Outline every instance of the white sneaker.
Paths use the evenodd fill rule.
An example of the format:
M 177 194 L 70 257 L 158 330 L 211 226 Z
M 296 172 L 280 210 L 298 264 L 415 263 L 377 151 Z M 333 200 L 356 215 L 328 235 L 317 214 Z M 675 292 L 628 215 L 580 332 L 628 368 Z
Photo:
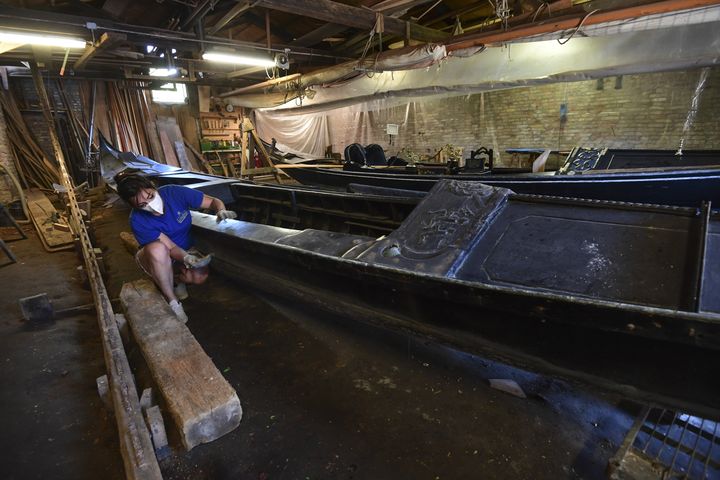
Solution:
M 186 285 L 185 283 L 177 283 L 174 287 L 174 293 L 178 300 L 183 300 L 185 299 L 189 296 Z
M 183 323 L 187 323 L 188 318 L 180 302 L 176 300 L 174 300 L 169 303 L 169 305 L 179 321 Z

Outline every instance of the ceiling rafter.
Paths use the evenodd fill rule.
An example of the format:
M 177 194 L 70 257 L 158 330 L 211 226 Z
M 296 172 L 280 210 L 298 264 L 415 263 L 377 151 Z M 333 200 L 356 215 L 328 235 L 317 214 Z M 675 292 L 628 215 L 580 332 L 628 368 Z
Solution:
M 297 15 L 313 18 L 327 22 L 346 25 L 351 27 L 370 30 L 376 22 L 376 12 L 370 9 L 354 7 L 329 0 L 258 0 L 256 5 Z M 425 27 L 411 22 L 407 22 L 387 16 L 384 19 L 384 26 L 386 34 L 392 34 L 417 40 L 427 42 L 439 41 L 448 37 L 446 33 Z
M 246 0 L 239 2 L 234 6 L 222 17 L 213 25 L 206 30 L 208 35 L 214 35 L 224 28 L 233 20 L 247 11 L 251 8 L 251 4 L 249 0 Z

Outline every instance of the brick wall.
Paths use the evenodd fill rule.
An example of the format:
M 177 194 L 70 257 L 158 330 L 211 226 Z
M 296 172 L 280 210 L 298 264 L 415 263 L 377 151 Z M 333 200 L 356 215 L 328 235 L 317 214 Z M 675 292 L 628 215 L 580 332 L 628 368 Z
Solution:
M 0 108 L 0 164 L 19 180 L 17 171 L 14 162 L 8 139 L 4 115 L 2 108 Z M 7 204 L 13 200 L 18 198 L 16 190 L 9 176 L 0 170 L 0 202 Z
M 372 112 L 354 113 L 345 108 L 329 112 L 329 127 L 334 151 L 342 152 L 348 143 L 377 143 L 383 146 L 389 156 L 395 154 L 404 146 L 420 154 L 432 154 L 447 143 L 463 147 L 467 157 L 470 149 L 487 146 L 500 153 L 500 162 L 510 160 L 504 152 L 506 148 L 548 148 L 568 150 L 575 146 L 603 146 L 621 148 L 651 148 L 678 149 L 684 125 L 701 70 L 685 71 L 623 76 L 621 88 L 616 88 L 616 77 L 602 79 L 603 89 L 599 89 L 597 80 L 519 88 L 446 98 L 437 98 Z M 685 139 L 684 149 L 720 149 L 720 67 L 710 70 L 695 122 Z M 400 124 L 400 131 L 391 146 L 385 128 L 387 123 Z M 560 104 L 567 104 L 567 116 L 565 122 L 560 119 Z
M 55 157 L 48 127 L 41 109 L 37 93 L 32 78 L 14 79 L 11 84 L 11 88 L 14 92 L 26 124 L 40 147 L 51 161 Z M 84 118 L 82 99 L 79 89 L 79 82 L 71 80 L 64 80 L 63 85 L 73 111 L 80 118 Z M 67 116 L 63 111 L 64 107 L 55 81 L 45 81 L 45 86 L 52 107 L 56 107 L 62 112 L 59 117 L 62 124 L 67 124 Z M 67 138 L 61 138 L 61 144 L 67 142 Z M 79 161 L 74 158 L 70 161 Z

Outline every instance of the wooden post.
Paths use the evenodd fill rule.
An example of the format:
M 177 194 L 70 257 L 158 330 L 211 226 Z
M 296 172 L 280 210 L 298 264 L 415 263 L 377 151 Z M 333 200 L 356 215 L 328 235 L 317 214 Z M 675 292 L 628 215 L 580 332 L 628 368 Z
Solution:
M 246 176 L 246 171 L 248 167 L 249 162 L 248 143 L 248 134 L 246 128 L 246 122 L 245 124 L 246 117 L 243 117 L 241 124 L 241 162 L 240 160 L 241 166 L 240 177 L 243 178 Z M 245 163 L 248 162 L 248 164 Z

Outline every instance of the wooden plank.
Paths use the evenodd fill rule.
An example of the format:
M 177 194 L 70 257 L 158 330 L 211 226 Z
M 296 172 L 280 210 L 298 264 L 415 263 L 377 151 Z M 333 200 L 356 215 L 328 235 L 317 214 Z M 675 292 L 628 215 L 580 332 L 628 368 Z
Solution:
M 343 168 L 343 165 L 339 164 L 275 164 L 274 167 L 278 169 L 306 168 Z
M 343 4 L 329 0 L 258 0 L 254 5 L 266 8 L 277 10 L 296 15 L 318 19 L 326 22 L 345 25 L 357 28 L 370 30 L 376 22 L 376 12 L 366 9 Z M 411 39 L 426 42 L 440 41 L 449 37 L 447 33 L 391 17 L 385 16 L 384 20 L 385 32 L 405 38 L 407 36 Z
M 165 157 L 162 148 L 156 124 L 154 121 L 148 121 L 145 125 L 146 130 L 148 138 L 150 145 L 151 155 L 154 160 L 160 163 L 166 163 Z
M 197 151 L 190 143 L 187 139 L 183 138 L 185 145 L 195 156 L 202 165 L 207 173 L 214 173 L 214 171 L 209 163 L 203 154 Z
M 180 165 L 183 169 L 188 171 L 192 171 L 196 170 L 191 164 L 188 158 L 183 141 L 175 141 L 174 143 L 175 147 L 175 151 Z
M 275 173 L 275 169 L 272 167 L 259 167 L 255 168 L 251 168 L 245 169 L 245 175 L 248 176 L 255 175 L 268 174 Z
M 164 154 L 166 163 L 168 165 L 179 167 L 180 166 L 173 147 L 171 142 L 166 131 L 158 129 L 158 133 Z
M 26 191 L 26 198 L 30 215 L 44 245 L 50 250 L 73 248 L 74 244 L 74 238 L 71 232 L 55 228 L 54 223 L 58 220 L 59 215 L 55 208 L 42 191 L 33 188 Z
M 237 394 L 204 351 L 185 324 L 179 322 L 158 290 L 150 280 L 144 279 L 123 284 L 120 296 L 121 302 L 132 333 L 145 359 L 170 414 L 178 428 L 183 444 L 188 450 L 197 445 L 213 441 L 238 427 L 242 416 L 242 410 Z

